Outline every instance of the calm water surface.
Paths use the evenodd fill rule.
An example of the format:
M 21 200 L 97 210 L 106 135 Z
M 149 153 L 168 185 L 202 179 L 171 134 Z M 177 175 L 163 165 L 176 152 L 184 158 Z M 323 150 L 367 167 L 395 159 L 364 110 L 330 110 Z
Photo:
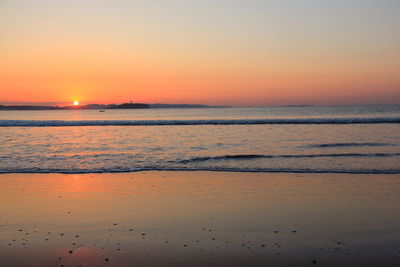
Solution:
M 51 111 L 0 111 L 0 172 L 106 172 L 152 170 L 209 170 L 232 171 L 285 172 L 334 172 L 357 173 L 400 173 L 400 105 L 384 106 L 283 107 L 265 108 L 219 108 L 195 109 L 108 110 L 104 113 L 93 110 Z M 157 125 L 159 121 L 168 121 L 168 125 Z M 98 122 L 96 126 L 84 126 L 94 121 Z M 249 124 L 253 120 L 263 120 L 258 124 Z M 20 125 L 22 122 L 25 127 L 4 127 Z M 182 122 L 190 122 L 189 125 L 177 125 Z M 137 121 L 145 125 L 133 126 Z M 382 123 L 389 118 L 392 123 Z M 283 121 L 278 124 L 273 121 L 278 119 Z M 113 121 L 116 126 L 106 126 Z M 363 123 L 351 123 L 361 119 Z M 220 124 L 229 120 L 234 123 Z M 74 126 L 65 126 L 74 121 Z M 209 125 L 202 125 L 205 119 Z M 54 124 L 62 127 L 49 127 Z M 131 126 L 123 125 L 127 121 Z

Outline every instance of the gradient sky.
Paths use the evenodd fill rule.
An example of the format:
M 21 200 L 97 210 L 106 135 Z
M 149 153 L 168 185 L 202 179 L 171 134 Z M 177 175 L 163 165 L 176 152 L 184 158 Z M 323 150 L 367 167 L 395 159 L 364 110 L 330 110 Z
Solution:
M 118 0 L 0 0 L 0 102 L 71 102 L 76 99 L 84 103 L 118 103 L 133 100 L 139 102 L 194 103 L 236 105 L 327 104 L 381 104 L 400 103 L 400 1 L 396 0 L 166 0 L 134 0 L 130 1 Z

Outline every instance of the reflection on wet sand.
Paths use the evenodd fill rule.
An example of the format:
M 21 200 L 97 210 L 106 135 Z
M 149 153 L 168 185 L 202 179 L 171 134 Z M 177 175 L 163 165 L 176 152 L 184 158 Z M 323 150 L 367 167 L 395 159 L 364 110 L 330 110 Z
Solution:
M 396 212 L 400 203 L 400 180 L 398 175 L 294 174 L 230 173 L 200 172 L 145 172 L 139 173 L 66 175 L 62 174 L 0 174 L 0 260 L 3 266 L 220 266 L 311 265 L 331 266 L 343 265 L 362 266 L 366 264 L 374 265 L 396 266 L 400 264 L 399 238 L 400 234 L 400 215 Z

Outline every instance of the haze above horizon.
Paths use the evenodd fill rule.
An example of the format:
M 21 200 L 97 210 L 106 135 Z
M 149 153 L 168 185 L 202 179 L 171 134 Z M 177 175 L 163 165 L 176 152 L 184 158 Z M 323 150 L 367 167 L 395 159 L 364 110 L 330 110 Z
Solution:
M 0 102 L 45 102 L 72 103 L 75 99 L 81 103 L 121 103 L 129 101 L 148 103 L 194 103 L 198 104 L 248 106 L 306 104 L 325 105 L 346 104 L 398 104 L 400 99 L 400 35 L 396 33 L 400 27 L 400 0 L 340 0 L 336 1 L 298 0 L 247 0 L 194 1 L 190 0 L 121 1 L 95 0 L 77 1 L 23 0 L 1 0 L 0 8 Z

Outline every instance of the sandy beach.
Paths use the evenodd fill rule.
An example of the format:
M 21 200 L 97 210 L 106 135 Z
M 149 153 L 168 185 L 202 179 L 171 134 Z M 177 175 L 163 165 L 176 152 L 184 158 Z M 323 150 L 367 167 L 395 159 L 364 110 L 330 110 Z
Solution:
M 400 216 L 398 209 L 400 202 L 400 175 L 308 174 L 198 172 L 139 172 L 135 173 L 91 174 L 0 174 L 0 266 L 295 266 L 400 266 Z

